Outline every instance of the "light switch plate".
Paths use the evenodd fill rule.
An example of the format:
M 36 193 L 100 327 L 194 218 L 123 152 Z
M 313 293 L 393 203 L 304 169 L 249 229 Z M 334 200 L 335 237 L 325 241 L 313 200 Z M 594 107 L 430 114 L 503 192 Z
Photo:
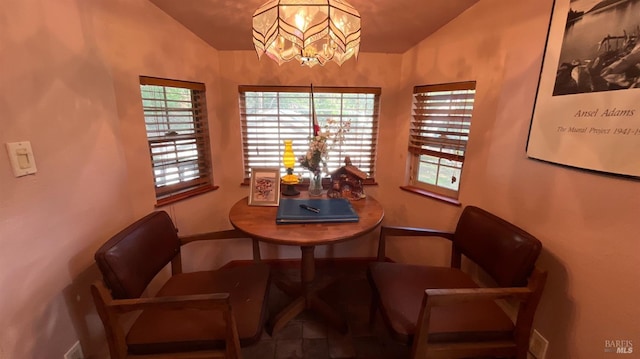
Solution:
M 7 150 L 12 168 L 15 176 L 19 177 L 31 174 L 35 174 L 37 170 L 30 142 L 27 141 L 6 143 Z

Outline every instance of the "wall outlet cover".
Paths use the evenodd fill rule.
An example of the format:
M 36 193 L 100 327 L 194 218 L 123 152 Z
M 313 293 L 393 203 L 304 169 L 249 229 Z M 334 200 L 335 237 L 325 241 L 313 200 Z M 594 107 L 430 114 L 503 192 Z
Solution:
M 549 343 L 538 331 L 534 329 L 531 336 L 529 346 L 529 351 L 532 356 L 536 359 L 545 359 Z
M 65 359 L 84 359 L 84 355 L 81 347 L 79 341 L 76 341 L 72 347 L 65 353 L 64 358 Z

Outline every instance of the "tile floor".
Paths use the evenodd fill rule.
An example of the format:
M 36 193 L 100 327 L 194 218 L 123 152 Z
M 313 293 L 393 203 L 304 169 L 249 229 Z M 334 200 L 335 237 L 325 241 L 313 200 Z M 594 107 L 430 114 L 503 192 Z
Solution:
M 330 328 L 313 312 L 303 312 L 291 321 L 272 337 L 266 330 L 259 342 L 242 349 L 243 359 L 321 359 L 352 358 L 383 359 L 408 358 L 409 348 L 392 340 L 383 325 L 381 318 L 376 319 L 376 325 L 370 327 L 368 321 L 371 292 L 366 276 L 366 262 L 344 262 L 336 261 L 325 263 L 318 263 L 316 267 L 316 282 L 321 290 L 321 297 L 346 317 L 349 325 L 349 331 L 344 335 Z M 270 315 L 276 313 L 291 301 L 289 297 L 272 284 L 269 301 Z M 283 277 L 290 279 L 299 279 L 299 271 L 295 266 L 277 267 L 273 266 L 273 278 Z

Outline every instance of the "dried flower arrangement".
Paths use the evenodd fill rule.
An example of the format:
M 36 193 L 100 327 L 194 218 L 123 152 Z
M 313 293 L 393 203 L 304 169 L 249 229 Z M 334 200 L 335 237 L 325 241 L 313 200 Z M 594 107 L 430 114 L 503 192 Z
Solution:
M 328 172 L 326 163 L 331 149 L 336 146 L 340 145 L 344 141 L 345 135 L 350 129 L 351 121 L 338 121 L 328 117 L 323 127 L 321 132 L 318 126 L 314 124 L 314 135 L 310 140 L 308 149 L 306 155 L 299 158 L 300 165 L 304 168 L 318 175 L 322 172 Z

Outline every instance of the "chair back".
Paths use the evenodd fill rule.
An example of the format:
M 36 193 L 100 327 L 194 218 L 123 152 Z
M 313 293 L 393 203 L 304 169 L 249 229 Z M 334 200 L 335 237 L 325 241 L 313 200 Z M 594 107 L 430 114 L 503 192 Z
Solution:
M 533 269 L 542 247 L 540 241 L 530 234 L 516 226 L 480 208 L 468 205 L 463 211 L 457 225 L 453 241 L 454 251 L 463 254 L 479 266 L 491 276 L 500 287 L 526 286 L 527 280 Z
M 114 299 L 138 298 L 159 271 L 167 265 L 180 251 L 180 241 L 172 221 L 165 211 L 156 211 L 138 220 L 114 236 L 99 248 L 95 255 L 95 260 L 103 276 L 104 281 L 111 291 Z

